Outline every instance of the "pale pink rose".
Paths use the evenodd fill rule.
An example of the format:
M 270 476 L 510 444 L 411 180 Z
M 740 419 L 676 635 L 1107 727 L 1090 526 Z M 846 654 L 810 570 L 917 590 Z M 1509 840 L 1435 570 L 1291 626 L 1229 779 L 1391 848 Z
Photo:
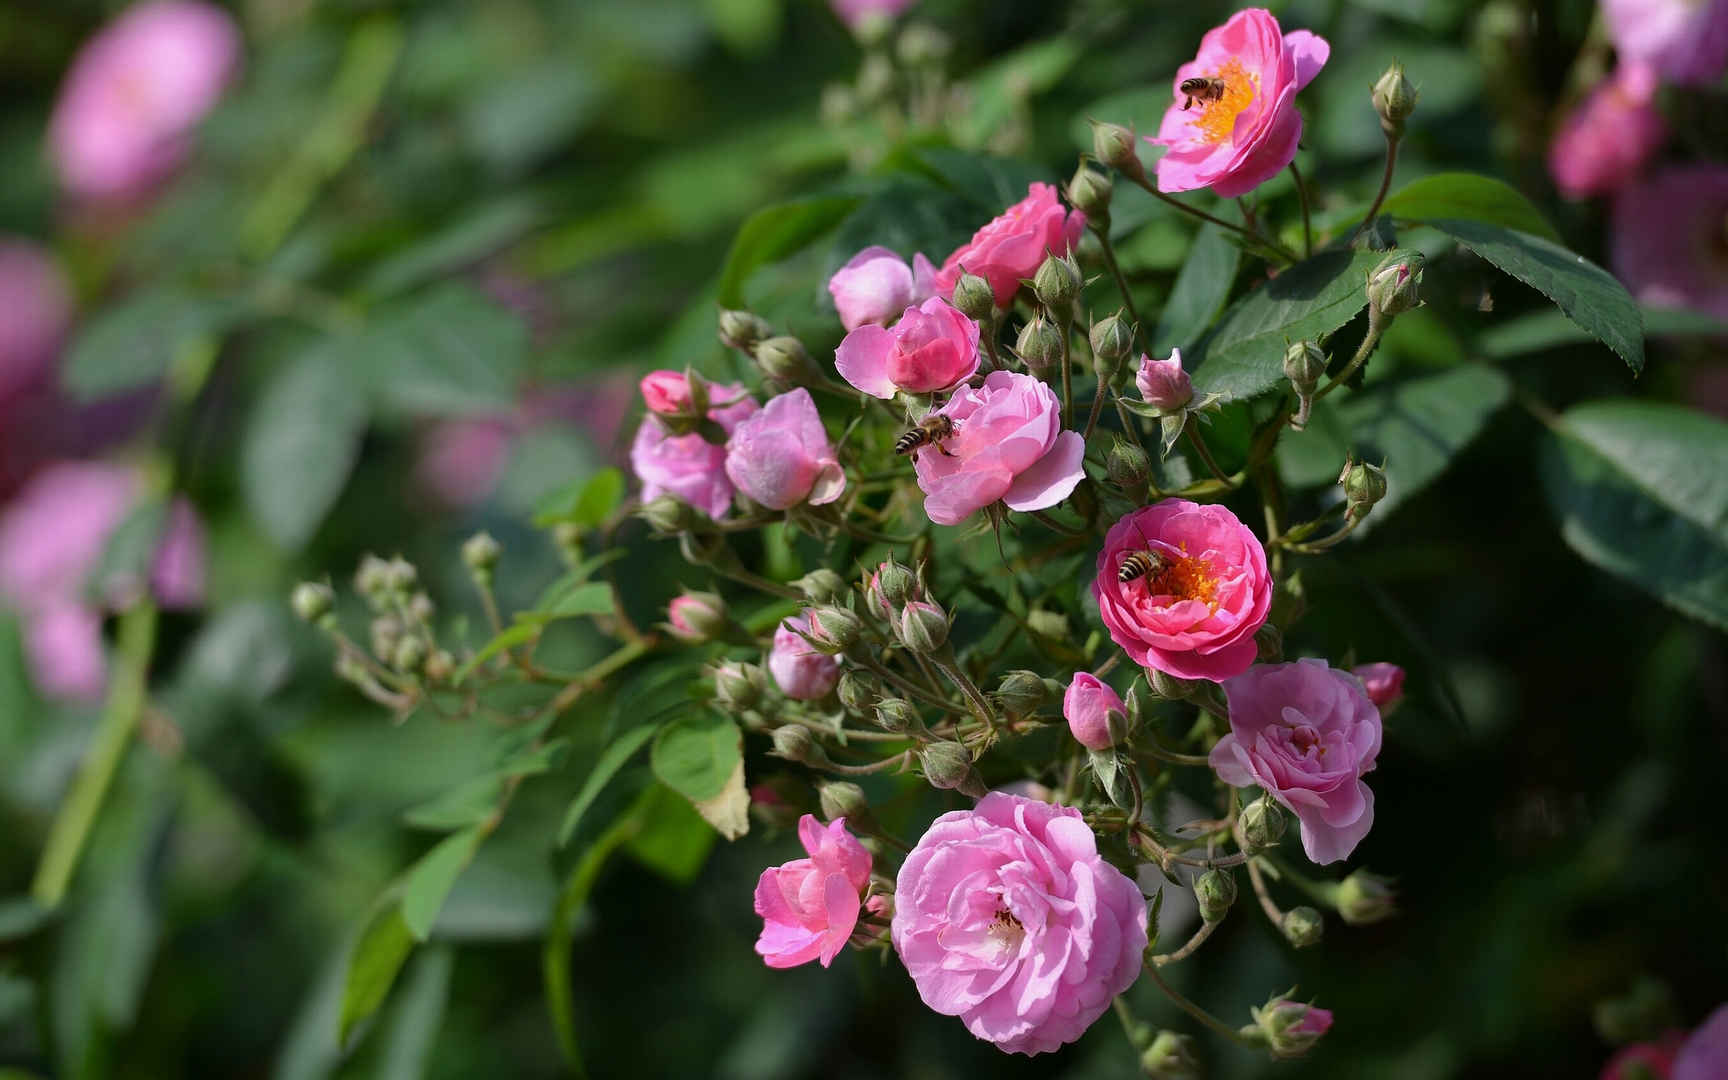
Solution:
M 772 398 L 762 409 L 738 423 L 732 432 L 725 450 L 724 470 L 734 485 L 752 500 L 772 510 L 783 510 L 803 502 L 821 506 L 837 499 L 845 489 L 845 476 L 809 391 L 800 387 Z
M 1255 666 L 1224 683 L 1231 729 L 1212 749 L 1209 763 L 1225 783 L 1238 788 L 1257 784 L 1298 817 L 1303 848 L 1314 863 L 1325 864 L 1345 859 L 1368 832 L 1374 819 L 1374 797 L 1360 777 L 1374 768 L 1381 743 L 1382 719 L 1358 680 L 1318 659 L 1303 659 L 1292 663 Z
M 678 416 L 688 413 L 693 407 L 689 382 L 684 374 L 668 370 L 656 370 L 640 379 L 640 392 L 649 411 L 661 415 Z
M 1125 727 L 1126 711 L 1123 700 L 1111 687 L 1087 672 L 1082 671 L 1075 674 L 1064 695 L 1063 714 L 1076 741 L 1091 750 L 1107 750 L 1118 741 L 1116 734 Z
M 1674 1060 L 1671 1080 L 1722 1080 L 1728 1076 L 1728 1003 L 1717 1008 L 1686 1038 Z
M 1640 302 L 1656 307 L 1696 309 L 1728 321 L 1728 244 L 1722 241 L 1728 216 L 1728 166 L 1717 164 L 1693 164 L 1667 168 L 1623 189 L 1616 198 L 1611 229 L 1610 258 L 1615 273 Z
M 847 382 L 860 391 L 882 399 L 892 398 L 897 389 L 919 394 L 946 391 L 974 375 L 979 363 L 979 326 L 941 298 L 931 298 L 914 307 L 907 307 L 896 325 L 887 329 L 869 322 L 848 333 L 836 351 L 836 370 Z
M 712 638 L 718 629 L 724 626 L 726 615 L 714 594 L 686 593 L 672 599 L 668 606 L 668 621 L 676 635 L 692 643 L 706 642 Z
M 1363 683 L 1365 691 L 1373 704 L 1384 713 L 1403 697 L 1404 668 L 1384 661 L 1355 667 L 1351 670 Z
M 970 1032 L 1008 1052 L 1041 1054 L 1076 1040 L 1139 975 L 1147 939 L 1147 908 L 1137 886 L 1098 854 L 1095 837 L 1076 809 L 991 791 L 973 809 L 949 812 L 936 819 L 906 858 L 898 874 L 891 940 L 926 1005 L 939 1013 L 960 1017 Z
M 827 968 L 845 945 L 855 927 L 872 866 L 872 856 L 845 828 L 845 817 L 837 818 L 825 827 L 807 813 L 798 822 L 799 839 L 809 856 L 763 871 L 755 891 L 755 910 L 765 921 L 755 948 L 770 968 L 788 968 L 817 960 Z
M 62 86 L 49 127 L 49 147 L 63 185 L 75 195 L 88 198 L 112 198 L 137 194 L 172 172 L 187 152 L 192 131 L 215 104 L 240 63 L 241 37 L 234 20 L 221 8 L 193 0 L 149 0 L 126 9 L 81 49 Z
M 22 240 L 0 238 L 0 312 L 5 313 L 0 318 L 0 402 L 11 397 L 14 393 L 38 381 L 54 360 L 71 320 L 72 300 L 68 283 L 53 259 L 38 247 Z
M 880 245 L 864 248 L 831 277 L 828 286 L 844 327 L 849 331 L 868 323 L 887 324 L 909 307 L 917 305 L 934 295 L 935 268 L 922 253 L 916 253 L 910 266 L 894 252 Z
M 961 271 L 986 278 L 990 284 L 998 307 L 1005 308 L 1011 304 L 1022 280 L 1031 280 L 1048 255 L 1066 256 L 1079 242 L 1085 227 L 1085 214 L 1067 210 L 1058 199 L 1056 187 L 1048 184 L 1032 183 L 1025 198 L 979 229 L 970 240 L 947 257 L 936 277 L 937 295 L 951 299 Z
M 462 509 L 478 505 L 491 496 L 504 474 L 518 426 L 513 416 L 447 420 L 433 424 L 422 434 L 414 467 L 415 486 L 445 508 Z
M 1603 0 L 1602 8 L 1610 36 L 1621 59 L 1651 64 L 1663 81 L 1704 86 L 1714 81 L 1728 63 L 1728 0 Z
M 152 594 L 161 606 L 172 609 L 193 609 L 204 604 L 205 573 L 208 562 L 203 524 L 189 502 L 181 497 L 170 504 L 160 543 L 151 567 L 150 584 Z
M 1134 380 L 1143 400 L 1163 410 L 1177 410 L 1185 406 L 1192 400 L 1193 392 L 1191 381 L 1183 368 L 1179 349 L 1172 349 L 1170 358 L 1159 362 L 1144 354 Z
M 954 525 L 999 499 L 1012 510 L 1029 511 L 1055 506 L 1068 496 L 1083 477 L 1084 441 L 1077 432 L 1061 430 L 1059 403 L 1048 385 L 1030 375 L 998 370 L 987 375 L 981 387 L 961 387 L 938 412 L 954 420 L 954 434 L 941 443 L 946 455 L 932 446 L 920 450 L 914 466 L 927 515 L 937 524 Z
M 1674 1060 L 1683 1036 L 1678 1032 L 1671 1032 L 1658 1042 L 1639 1043 L 1625 1046 L 1610 1058 L 1599 1074 L 1599 1080 L 1672 1080 Z
M 1146 141 L 1170 148 L 1156 165 L 1159 190 L 1171 193 L 1209 187 L 1221 198 L 1240 197 L 1278 174 L 1294 159 L 1304 125 L 1294 99 L 1328 61 L 1330 46 L 1325 40 L 1304 29 L 1283 34 L 1275 17 L 1263 8 L 1239 11 L 1225 23 L 1204 35 L 1196 58 L 1178 68 L 1172 85 L 1174 99 L 1163 117 L 1158 134 Z M 1196 101 L 1185 111 L 1181 83 L 1192 78 L 1223 79 L 1224 93 L 1214 101 Z
M 1565 118 L 1549 145 L 1548 166 L 1557 187 L 1567 198 L 1578 199 L 1617 190 L 1636 179 L 1666 137 L 1666 124 L 1653 102 L 1658 83 L 1653 69 L 1641 62 L 1623 63 L 1614 75 L 1592 90 L 1585 100 Z
M 629 455 L 632 467 L 642 485 L 642 498 L 645 502 L 664 494 L 670 494 L 717 520 L 724 517 L 732 505 L 733 486 L 726 472 L 726 446 L 706 442 L 699 433 L 680 436 L 671 435 L 655 416 L 648 415 L 638 430 Z M 714 384 L 711 389 L 713 400 L 732 403 L 709 410 L 708 416 L 730 435 L 743 420 L 758 411 L 757 403 L 747 396 L 742 384 Z
M 798 633 L 811 634 L 809 619 L 805 616 L 796 616 L 784 620 L 776 630 L 767 664 L 769 671 L 783 694 L 795 700 L 817 700 L 827 696 L 838 684 L 840 664 L 836 658 L 817 651 Z
M 1122 517 L 1107 533 L 1092 588 L 1103 621 L 1113 641 L 1137 664 L 1175 677 L 1221 681 L 1246 671 L 1258 655 L 1255 634 L 1269 615 L 1273 584 L 1262 545 L 1247 526 L 1221 504 L 1200 505 L 1184 499 L 1166 499 Z M 1152 551 L 1159 566 L 1125 583 L 1118 580 L 1120 566 L 1132 553 Z
M 830 0 L 830 6 L 838 17 L 850 27 L 856 28 L 872 18 L 891 19 L 914 4 L 917 0 Z
M 24 636 L 26 655 L 34 680 L 44 695 L 52 699 L 88 703 L 99 701 L 106 691 L 107 667 L 102 635 L 103 613 L 85 604 L 68 600 L 49 604 L 24 616 Z

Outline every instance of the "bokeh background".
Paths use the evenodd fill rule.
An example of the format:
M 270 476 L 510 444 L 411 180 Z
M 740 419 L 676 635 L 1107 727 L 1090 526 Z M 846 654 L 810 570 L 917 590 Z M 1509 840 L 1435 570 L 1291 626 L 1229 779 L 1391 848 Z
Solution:
M 153 700 L 63 912 L 43 919 L 23 900 L 0 902 L 0 1063 L 34 1076 L 558 1076 L 562 1067 L 540 987 L 541 939 L 570 851 L 553 851 L 554 826 L 608 733 L 664 687 L 598 695 L 567 719 L 576 753 L 531 785 L 461 883 L 376 1024 L 346 1052 L 333 1037 L 343 958 L 379 889 L 431 842 L 400 814 L 470 775 L 487 733 L 419 719 L 400 727 L 330 674 L 331 649 L 286 610 L 294 581 L 348 576 L 363 552 L 404 553 L 449 614 L 476 613 L 456 552 L 462 537 L 486 527 L 505 544 L 505 603 L 526 604 L 560 569 L 554 545 L 529 520 L 544 496 L 621 459 L 640 412 L 633 380 L 653 366 L 734 372 L 713 331 L 719 270 L 742 220 L 769 202 L 817 192 L 867 191 L 892 220 L 895 184 L 921 180 L 906 161 L 952 148 L 1009 159 L 973 189 L 955 184 L 949 213 L 894 234 L 959 242 L 991 214 L 991 175 L 1064 180 L 1090 142 L 1087 116 L 1154 129 L 1174 69 L 1231 4 L 924 0 L 911 15 L 936 34 L 906 44 L 946 78 L 921 129 L 894 131 L 869 103 L 872 71 L 848 28 L 816 0 L 509 0 L 407 4 L 253 0 L 232 8 L 246 35 L 241 68 L 173 174 L 115 204 L 68 196 L 47 153 L 47 122 L 72 56 L 122 4 L 9 0 L 0 25 L 0 232 L 51 253 L 72 299 L 53 358 L 0 404 L 0 496 L 16 507 L 51 461 L 99 458 L 143 471 L 168 463 L 204 530 L 202 602 L 166 616 L 153 668 Z M 1411 674 L 1377 771 L 1378 822 L 1354 862 L 1397 878 L 1402 914 L 1293 955 L 1255 913 L 1231 920 L 1180 976 L 1183 990 L 1236 1023 L 1272 989 L 1296 984 L 1338 1015 L 1320 1053 L 1277 1066 L 1201 1036 L 1217 1077 L 1589 1077 L 1610 1052 L 1591 1028 L 1591 1006 L 1647 973 L 1668 983 L 1686 1024 L 1728 997 L 1722 770 L 1728 758 L 1728 674 L 1723 634 L 1588 566 L 1561 541 L 1542 493 L 1541 422 L 1509 397 L 1431 485 L 1310 574 L 1306 646 L 1403 664 Z M 895 963 L 846 954 L 831 968 L 769 972 L 752 953 L 754 877 L 796 845 L 764 819 L 739 843 L 718 842 L 682 804 L 606 869 L 577 923 L 576 1026 L 593 1076 L 750 1077 L 1135 1076 L 1134 1055 L 1112 1016 L 1055 1058 L 1008 1059 L 922 1007 Z M 1398 177 L 1465 168 L 1509 180 L 1538 203 L 1575 248 L 1605 263 L 1606 205 L 1558 199 L 1543 163 L 1556 113 L 1604 73 L 1611 57 L 1590 2 L 1332 1 L 1272 5 L 1285 27 L 1311 27 L 1333 42 L 1332 60 L 1305 98 L 1305 156 L 1323 225 L 1372 197 L 1383 149 L 1367 88 L 1394 57 L 1422 89 Z M 1677 401 L 1728 416 L 1728 364 L 1710 331 L 1654 338 L 1640 379 L 1603 347 L 1555 338 L 1529 349 L 1491 330 L 1545 305 L 1518 284 L 1465 267 L 1435 274 L 1434 305 L 1381 350 L 1387 365 L 1487 361 L 1551 406 L 1607 395 Z M 0 897 L 25 897 L 48 826 L 99 713 L 90 695 L 51 692 L 15 603 L 0 632 Z M 818 296 L 829 271 L 867 239 L 841 232 L 756 282 L 756 308 L 820 339 Z M 1193 235 L 1181 218 L 1123 199 L 1139 222 L 1121 250 L 1147 307 L 1166 294 Z M 620 572 L 646 621 L 694 573 L 636 530 Z M 1727 156 L 1720 84 L 1677 102 L 1672 154 Z M 1183 1030 L 1191 1026 L 1146 983 L 1129 994 L 1139 1015 Z M 908 829 L 945 805 L 929 792 L 889 804 Z M 332 359 L 322 340 L 361 325 L 380 335 Z M 573 630 L 554 647 L 578 664 L 603 645 Z M 26 530 L 38 544 L 74 527 L 50 515 Z M 203 362 L 213 365 L 188 401 L 174 387 Z M 39 301 L 8 300 L 0 319 L 24 319 Z

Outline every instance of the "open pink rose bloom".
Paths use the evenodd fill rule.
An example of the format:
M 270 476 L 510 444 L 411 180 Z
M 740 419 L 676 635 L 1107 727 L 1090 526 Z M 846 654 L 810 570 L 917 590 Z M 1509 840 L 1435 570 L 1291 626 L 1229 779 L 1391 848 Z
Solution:
M 845 829 L 845 818 L 838 818 L 825 827 L 807 813 L 798 821 L 798 836 L 808 856 L 763 871 L 755 892 L 755 910 L 765 921 L 755 948 L 770 968 L 787 968 L 817 960 L 827 968 L 846 944 L 856 924 L 872 865 L 871 854 Z
M 839 679 L 839 661 L 834 657 L 817 651 L 799 633 L 809 634 L 811 630 L 808 616 L 794 616 L 783 621 L 776 630 L 767 662 L 768 669 L 783 694 L 795 700 L 815 700 L 825 697 L 833 691 Z
M 1284 170 L 1294 158 L 1304 126 L 1294 99 L 1328 61 L 1330 45 L 1306 29 L 1283 33 L 1274 15 L 1262 8 L 1242 10 L 1204 36 L 1195 59 L 1178 68 L 1173 83 L 1175 99 L 1164 115 L 1157 136 L 1147 136 L 1149 142 L 1169 148 L 1157 164 L 1158 189 L 1169 193 L 1209 187 L 1221 198 L 1234 198 L 1250 191 Z M 1207 101 L 1196 98 L 1185 108 L 1190 96 L 1180 89 L 1190 79 L 1216 80 Z
M 1078 432 L 1061 430 L 1059 402 L 1050 387 L 1033 376 L 997 370 L 986 376 L 981 387 L 962 387 L 938 412 L 954 421 L 954 434 L 938 447 L 926 446 L 919 452 L 915 465 L 919 487 L 926 493 L 924 507 L 932 522 L 952 526 L 999 499 L 1013 510 L 1030 511 L 1051 507 L 1068 497 L 1085 474 L 1081 463 L 1086 445 Z
M 723 518 L 731 507 L 734 488 L 726 470 L 726 447 L 707 442 L 698 432 L 680 436 L 671 434 L 653 413 L 645 417 L 631 447 L 630 462 L 643 487 L 642 500 L 648 501 L 662 494 L 671 494 L 715 519 Z M 712 400 L 720 405 L 709 410 L 708 417 L 729 434 L 745 419 L 756 412 L 759 405 L 747 395 L 742 384 L 714 384 L 710 389 Z
M 1139 975 L 1149 916 L 1138 886 L 1098 855 L 1095 838 L 1078 810 L 993 791 L 972 809 L 949 812 L 936 819 L 906 858 L 898 875 L 891 935 L 893 944 L 926 1005 L 939 1013 L 961 1017 L 970 1032 L 1006 1051 L 1031 1055 L 1051 1051 L 1078 1038 Z
M 802 502 L 820 506 L 838 499 L 845 487 L 845 477 L 809 392 L 801 387 L 771 399 L 764 408 L 736 424 L 726 447 L 725 470 L 732 483 L 749 498 L 770 509 L 783 510 Z
M 972 239 L 948 256 L 936 276 L 936 294 L 950 299 L 962 271 L 982 277 L 990 283 L 998 307 L 1009 307 L 1023 280 L 1031 280 L 1046 257 L 1066 255 L 1078 244 L 1085 227 L 1085 214 L 1068 210 L 1061 204 L 1054 185 L 1032 183 L 1025 198 L 976 231 Z
M 849 332 L 867 323 L 883 325 L 893 321 L 907 308 L 920 304 L 935 294 L 935 269 L 923 253 L 916 253 L 910 266 L 894 252 L 882 246 L 870 246 L 859 252 L 831 277 L 828 287 L 844 326 Z
M 1636 180 L 1644 165 L 1659 148 L 1668 131 L 1655 102 L 1657 77 L 1650 65 L 1634 62 L 1622 64 L 1615 74 L 1591 91 L 1581 104 L 1565 118 L 1553 137 L 1548 154 L 1549 171 L 1561 193 L 1573 199 L 1615 191 Z
M 836 370 L 847 382 L 860 391 L 882 399 L 892 398 L 898 389 L 913 393 L 930 393 L 950 390 L 976 373 L 979 362 L 979 326 L 941 298 L 929 298 L 916 307 L 908 307 L 891 329 L 868 322 L 851 331 L 836 350 Z

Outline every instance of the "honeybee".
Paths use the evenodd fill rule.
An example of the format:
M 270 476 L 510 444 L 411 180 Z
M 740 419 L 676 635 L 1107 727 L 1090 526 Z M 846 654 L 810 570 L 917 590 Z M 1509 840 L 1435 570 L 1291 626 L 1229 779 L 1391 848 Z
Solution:
M 952 417 L 932 411 L 914 426 L 899 436 L 894 445 L 895 453 L 901 455 L 911 454 L 915 462 L 919 450 L 926 446 L 933 446 L 945 456 L 954 456 L 940 444 L 955 435 L 957 426 Z
M 1221 99 L 1227 89 L 1225 81 L 1221 78 L 1194 77 L 1184 80 L 1179 87 L 1179 92 L 1186 97 L 1182 107 L 1185 112 L 1196 102 L 1209 103 Z
M 1119 584 L 1127 584 L 1138 579 L 1158 573 L 1169 564 L 1169 559 L 1162 553 L 1152 548 L 1136 520 L 1135 527 L 1146 547 L 1128 554 L 1118 566 L 1117 579 Z

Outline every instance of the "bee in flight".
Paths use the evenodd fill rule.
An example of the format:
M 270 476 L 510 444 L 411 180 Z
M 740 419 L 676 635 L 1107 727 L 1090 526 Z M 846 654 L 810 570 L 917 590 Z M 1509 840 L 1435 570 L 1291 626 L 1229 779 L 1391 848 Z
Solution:
M 952 418 L 943 414 L 932 412 L 924 417 L 914 426 L 899 436 L 894 445 L 895 454 L 910 455 L 916 461 L 918 451 L 925 446 L 932 446 L 946 456 L 953 456 L 940 444 L 955 435 L 957 426 Z
M 1194 77 L 1183 81 L 1179 87 L 1179 93 L 1186 97 L 1182 107 L 1185 112 L 1197 101 L 1204 103 L 1214 102 L 1222 98 L 1226 90 L 1226 82 L 1221 78 Z

